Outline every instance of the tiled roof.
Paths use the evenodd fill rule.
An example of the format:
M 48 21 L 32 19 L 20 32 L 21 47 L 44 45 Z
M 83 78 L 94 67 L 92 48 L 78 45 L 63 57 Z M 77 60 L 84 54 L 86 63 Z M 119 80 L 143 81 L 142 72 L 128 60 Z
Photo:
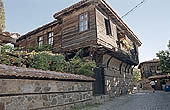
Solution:
M 34 69 L 23 68 L 21 67 L 9 66 L 1 64 L 0 65 L 0 78 L 9 78 L 26 79 L 41 79 L 58 80 L 63 80 L 80 81 L 94 81 L 94 79 L 93 78 L 81 75 L 77 75 L 65 73 L 58 72 L 52 71 L 46 71 Z

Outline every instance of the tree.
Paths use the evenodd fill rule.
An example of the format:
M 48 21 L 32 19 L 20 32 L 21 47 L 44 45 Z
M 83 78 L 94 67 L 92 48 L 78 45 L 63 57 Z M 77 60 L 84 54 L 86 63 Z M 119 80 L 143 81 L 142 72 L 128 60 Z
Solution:
M 170 40 L 168 44 L 167 47 L 168 45 L 168 50 L 162 50 L 158 52 L 160 53 L 157 53 L 157 57 L 159 57 L 160 61 L 160 67 L 163 73 L 168 74 L 170 73 Z
M 5 28 L 5 16 L 4 5 L 2 0 L 0 0 L 0 32 L 2 32 Z
M 139 82 L 137 81 L 141 80 L 141 73 L 139 69 L 134 68 L 133 73 L 134 78 L 135 82 Z

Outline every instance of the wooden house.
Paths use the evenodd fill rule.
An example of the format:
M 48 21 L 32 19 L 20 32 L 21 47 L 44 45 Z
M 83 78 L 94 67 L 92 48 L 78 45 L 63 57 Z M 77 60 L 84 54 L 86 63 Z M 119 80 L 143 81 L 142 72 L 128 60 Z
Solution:
M 154 60 L 145 61 L 140 63 L 138 67 L 140 69 L 141 73 L 141 82 L 143 86 L 143 89 L 151 89 L 150 81 L 153 80 L 155 80 L 156 84 L 156 88 L 157 90 L 161 90 L 162 89 L 161 87 L 162 83 L 160 82 L 162 82 L 165 77 L 166 79 L 166 75 L 163 75 L 163 72 L 161 71 L 160 64 L 160 60 L 158 59 L 152 59 Z
M 160 60 L 158 59 L 154 59 L 152 60 L 151 60 L 140 63 L 138 68 L 140 69 L 141 73 L 141 77 L 142 79 L 146 79 L 152 76 L 159 75 L 163 74 L 160 68 Z
M 141 42 L 138 38 L 132 31 L 124 22 L 114 11 L 105 0 L 83 0 L 77 3 L 54 14 L 55 20 L 28 33 L 24 35 L 17 40 L 17 45 L 24 48 L 26 51 L 30 47 L 41 46 L 45 44 L 49 44 L 53 46 L 53 51 L 57 53 L 62 53 L 68 58 L 72 57 L 81 49 L 83 49 L 82 56 L 84 58 L 88 58 L 96 61 L 98 68 L 94 69 L 96 81 L 94 88 L 94 94 L 108 94 L 112 97 L 116 96 L 121 94 L 130 92 L 132 88 L 132 71 L 134 66 L 138 65 L 139 62 L 138 57 L 139 52 L 137 48 L 141 46 Z

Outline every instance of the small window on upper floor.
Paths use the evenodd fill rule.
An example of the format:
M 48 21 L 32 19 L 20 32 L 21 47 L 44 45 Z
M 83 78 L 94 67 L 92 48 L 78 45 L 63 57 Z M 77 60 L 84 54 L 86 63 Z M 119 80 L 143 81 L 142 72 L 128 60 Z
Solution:
M 49 32 L 48 35 L 48 44 L 52 46 L 53 46 L 54 41 L 54 37 L 52 36 L 54 35 L 53 32 Z
M 43 36 L 39 36 L 41 37 L 38 37 L 38 45 L 40 48 L 43 44 Z
M 79 25 L 79 31 L 81 32 L 87 30 L 88 30 L 88 12 L 86 12 L 84 13 L 79 16 L 80 17 L 79 20 L 80 18 Z
M 106 31 L 106 35 L 111 35 L 111 29 L 110 20 L 106 19 L 105 18 L 105 23 Z

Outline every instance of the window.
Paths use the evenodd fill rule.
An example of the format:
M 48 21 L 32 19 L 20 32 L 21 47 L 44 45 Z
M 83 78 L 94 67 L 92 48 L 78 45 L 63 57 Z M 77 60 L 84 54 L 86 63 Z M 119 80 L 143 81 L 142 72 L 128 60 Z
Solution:
M 53 41 L 54 43 L 53 36 L 53 32 L 49 32 L 51 33 L 48 33 L 48 44 L 53 46 Z
M 156 66 L 150 66 L 150 72 L 152 73 L 156 73 Z
M 106 35 L 111 35 L 111 29 L 110 20 L 106 19 L 105 18 L 105 23 L 106 31 Z
M 81 32 L 87 30 L 88 30 L 88 12 L 86 12 L 82 14 L 80 16 L 79 31 Z
M 40 48 L 43 44 L 43 37 L 41 36 L 39 37 L 38 38 L 38 45 Z

